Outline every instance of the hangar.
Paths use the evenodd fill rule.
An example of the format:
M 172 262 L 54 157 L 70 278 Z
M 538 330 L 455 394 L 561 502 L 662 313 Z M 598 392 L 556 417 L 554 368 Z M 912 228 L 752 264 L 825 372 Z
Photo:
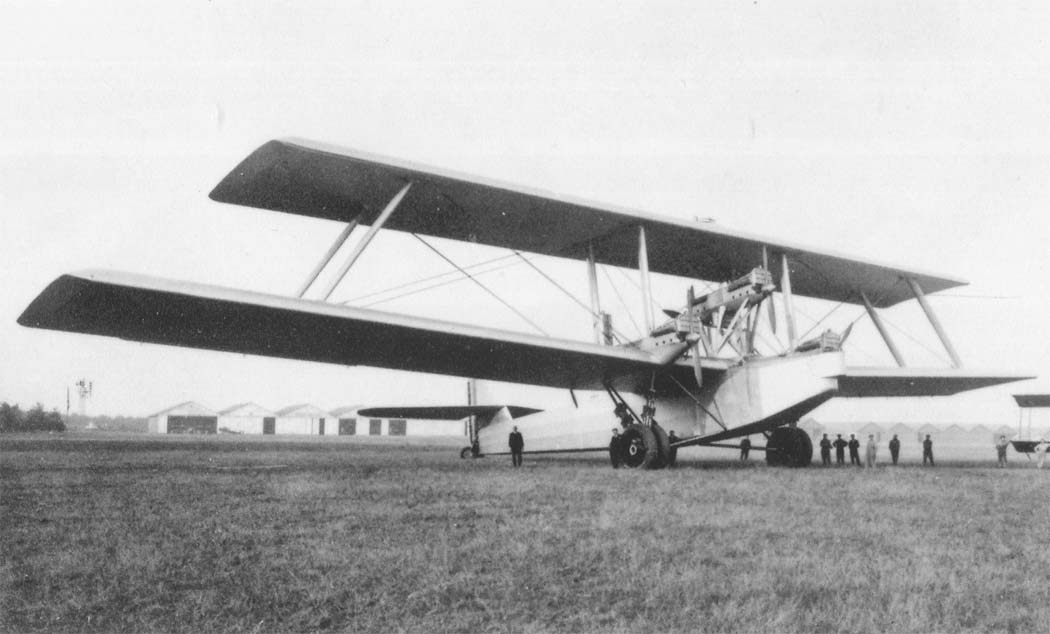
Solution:
M 169 434 L 216 434 L 218 430 L 218 414 L 194 401 L 187 401 L 156 413 L 148 417 L 148 429 L 150 433 Z
M 254 402 L 245 402 L 227 408 L 218 412 L 218 430 L 222 433 L 249 434 L 274 434 L 276 426 L 276 413 Z
M 338 430 L 327 423 L 334 420 L 331 414 L 312 404 L 304 403 L 282 408 L 276 412 L 275 434 L 326 435 L 337 435 Z
M 450 420 L 362 417 L 358 411 L 367 407 L 365 404 L 335 408 L 331 413 L 338 422 L 339 435 L 402 436 L 466 436 L 466 425 L 463 419 Z
M 465 420 L 445 420 L 362 417 L 359 412 L 365 405 L 344 406 L 328 411 L 308 403 L 295 404 L 275 411 L 253 402 L 242 402 L 216 412 L 194 401 L 187 401 L 152 415 L 148 420 L 148 432 L 164 434 L 217 434 L 353 436 L 446 436 L 459 437 L 467 435 Z

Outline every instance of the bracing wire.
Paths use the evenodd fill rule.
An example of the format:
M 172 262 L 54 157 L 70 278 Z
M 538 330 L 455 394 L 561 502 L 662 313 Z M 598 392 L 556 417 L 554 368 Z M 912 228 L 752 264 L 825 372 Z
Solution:
M 453 275 L 457 275 L 460 271 L 449 271 L 426 277 L 365 294 L 340 302 L 344 304 L 351 304 L 355 303 L 402 289 L 437 280 Z M 451 280 L 446 280 L 434 285 L 424 287 L 392 298 L 386 299 L 368 304 L 372 305 L 439 287 L 446 284 L 462 281 L 464 277 L 458 277 Z M 464 270 L 472 270 L 514 257 L 510 253 L 501 256 L 463 267 Z M 479 275 L 497 271 L 507 267 L 517 265 L 518 261 L 474 274 Z
M 542 277 L 563 293 L 579 306 L 585 310 L 592 318 L 600 321 L 601 317 L 600 313 L 596 313 L 590 308 L 564 287 L 542 270 L 534 263 L 525 258 L 520 252 L 514 250 L 514 254 L 527 264 Z M 627 341 L 627 337 L 613 327 L 613 335 L 622 342 Z
M 518 310 L 511 305 L 465 270 L 445 255 L 439 250 L 417 234 L 413 233 L 412 235 L 426 246 L 472 281 L 502 304 L 521 318 L 539 332 L 545 336 L 549 336 L 549 334 Z

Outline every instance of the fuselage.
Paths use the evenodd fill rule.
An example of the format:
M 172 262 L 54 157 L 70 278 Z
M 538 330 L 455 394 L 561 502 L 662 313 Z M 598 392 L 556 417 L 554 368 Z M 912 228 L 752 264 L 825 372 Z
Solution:
M 704 437 L 712 441 L 757 433 L 792 422 L 832 397 L 837 389 L 837 378 L 844 371 L 844 358 L 841 351 L 749 359 L 728 369 L 719 381 L 703 386 L 699 394 L 662 397 L 657 400 L 655 418 L 665 431 L 674 431 L 679 438 Z M 603 392 L 582 395 L 579 407 L 544 411 L 512 420 L 504 419 L 484 427 L 478 434 L 482 453 L 503 453 L 508 451 L 507 438 L 514 425 L 524 435 L 526 452 L 543 452 L 597 450 L 608 446 L 612 428 L 619 424 L 611 400 Z M 623 394 L 624 401 L 637 412 L 644 406 L 644 398 L 636 394 Z

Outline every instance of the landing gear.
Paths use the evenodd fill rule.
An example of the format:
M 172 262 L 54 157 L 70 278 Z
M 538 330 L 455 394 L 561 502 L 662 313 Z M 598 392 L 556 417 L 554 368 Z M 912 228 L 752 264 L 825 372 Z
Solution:
M 461 459 L 474 458 L 481 457 L 480 446 L 478 439 L 474 439 L 471 445 L 463 448 L 460 452 Z
M 671 463 L 671 448 L 667 433 L 661 428 L 654 418 L 655 410 L 655 392 L 650 391 L 640 417 L 635 413 L 611 384 L 605 384 L 606 389 L 610 397 L 616 405 L 614 411 L 624 432 L 620 435 L 620 444 L 622 455 L 619 463 L 628 468 L 659 469 L 666 467 Z M 609 455 L 615 468 L 617 462 L 616 456 Z
M 632 424 L 627 427 L 622 436 L 623 465 L 629 468 L 646 469 L 659 469 L 667 466 L 670 451 L 666 433 L 658 425 L 646 426 L 639 424 Z
M 772 430 L 767 441 L 766 461 L 769 466 L 804 467 L 809 466 L 812 460 L 813 448 L 812 442 L 809 436 L 804 430 L 793 427 L 780 427 Z

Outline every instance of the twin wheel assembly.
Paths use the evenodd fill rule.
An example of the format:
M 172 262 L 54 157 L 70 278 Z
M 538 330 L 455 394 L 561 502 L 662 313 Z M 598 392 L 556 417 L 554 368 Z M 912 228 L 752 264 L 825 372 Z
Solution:
M 614 465 L 620 464 L 628 468 L 647 469 L 658 469 L 674 465 L 676 457 L 676 449 L 671 447 L 667 434 L 659 425 L 646 426 L 639 424 L 631 424 L 626 427 L 620 438 L 619 447 L 615 443 L 610 446 L 610 456 Z M 804 430 L 793 427 L 780 427 L 772 430 L 768 436 L 766 446 L 766 461 L 769 466 L 804 467 L 811 465 L 813 450 L 812 440 Z

